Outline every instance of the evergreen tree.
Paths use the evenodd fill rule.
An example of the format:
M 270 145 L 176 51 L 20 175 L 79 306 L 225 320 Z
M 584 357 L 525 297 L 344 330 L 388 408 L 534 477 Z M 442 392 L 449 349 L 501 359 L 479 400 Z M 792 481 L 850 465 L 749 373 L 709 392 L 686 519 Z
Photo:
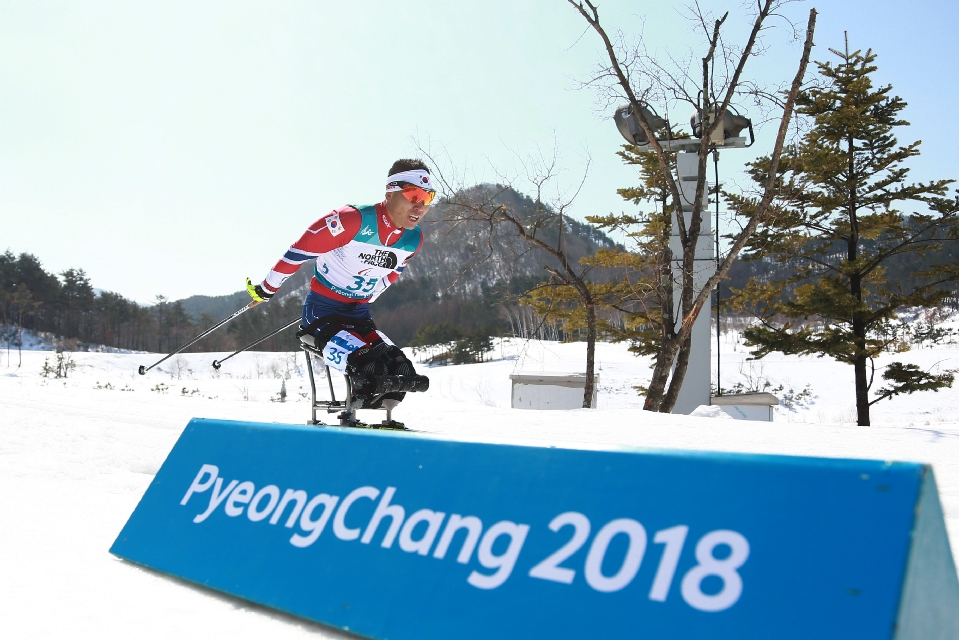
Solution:
M 96 295 L 93 290 L 90 280 L 83 269 L 75 269 L 71 268 L 60 273 L 63 282 L 60 291 L 60 305 L 63 312 L 63 323 L 59 331 L 66 336 L 79 336 L 88 333 L 88 324 Z
M 629 340 L 632 353 L 653 356 L 654 378 L 649 388 L 639 387 L 639 391 L 646 395 L 644 410 L 670 411 L 682 385 L 682 376 L 672 378 L 668 387 L 666 381 L 675 357 L 677 365 L 688 363 L 691 341 L 687 338 L 680 343 L 674 357 L 670 353 L 671 342 L 677 337 L 677 290 L 683 286 L 675 281 L 672 265 L 674 257 L 669 244 L 675 208 L 660 160 L 654 152 L 641 152 L 634 145 L 625 145 L 618 154 L 625 163 L 639 168 L 640 185 L 617 190 L 619 195 L 636 206 L 645 208 L 638 213 L 587 217 L 588 221 L 607 231 L 618 230 L 624 232 L 632 246 L 600 251 L 588 261 L 591 265 L 620 270 L 622 277 L 601 291 L 595 292 L 605 307 L 615 309 L 625 314 L 625 322 L 618 325 L 607 323 L 603 332 L 614 340 Z M 676 152 L 664 152 L 669 172 L 675 171 Z M 688 134 L 672 132 L 674 139 L 689 138 Z
M 823 83 L 800 96 L 798 111 L 810 119 L 811 128 L 798 145 L 783 156 L 777 175 L 779 184 L 775 215 L 747 244 L 744 259 L 765 259 L 790 266 L 781 278 L 754 278 L 736 294 L 734 305 L 759 317 L 762 323 L 744 332 L 755 358 L 773 352 L 825 356 L 853 365 L 858 424 L 870 425 L 870 405 L 890 396 L 951 386 L 954 377 L 948 372 L 937 375 L 897 361 L 886 368 L 883 377 L 889 384 L 870 397 L 876 356 L 893 347 L 896 340 L 884 328 L 906 307 L 935 308 L 949 295 L 948 285 L 959 279 L 959 268 L 942 248 L 959 237 L 959 200 L 947 197 L 948 180 L 908 184 L 905 161 L 919 154 L 919 141 L 900 147 L 893 129 L 909 124 L 899 116 L 907 103 L 891 93 L 891 86 L 874 87 L 875 53 L 848 50 L 848 41 L 845 51 L 830 50 L 839 60 L 817 63 Z M 907 253 L 927 258 L 938 254 L 942 257 L 906 279 L 890 278 L 886 266 Z M 747 197 L 727 196 L 738 215 L 749 216 L 758 202 Z M 760 185 L 768 179 L 769 159 L 764 157 L 751 165 L 751 176 Z M 923 210 L 905 215 L 901 207 L 915 207 Z
M 21 286 L 16 288 L 11 298 L 17 315 L 17 335 L 18 357 L 18 369 L 22 364 L 23 328 L 25 317 L 34 313 L 42 304 L 36 300 L 26 286 Z
M 155 297 L 154 304 L 150 310 L 153 319 L 158 330 L 155 332 L 156 336 L 156 345 L 155 349 L 157 353 L 163 353 L 166 346 L 166 351 L 173 351 L 170 347 L 168 337 L 170 310 L 170 303 L 167 297 L 159 294 Z
M 471 331 L 463 338 L 457 341 L 453 348 L 452 356 L 454 364 L 459 364 L 476 363 L 485 361 L 485 354 L 492 350 L 493 347 L 489 329 L 478 328 Z
M 411 346 L 416 347 L 421 347 L 454 342 L 462 338 L 462 333 L 458 327 L 450 323 L 446 322 L 435 324 L 428 322 L 420 326 L 411 342 Z

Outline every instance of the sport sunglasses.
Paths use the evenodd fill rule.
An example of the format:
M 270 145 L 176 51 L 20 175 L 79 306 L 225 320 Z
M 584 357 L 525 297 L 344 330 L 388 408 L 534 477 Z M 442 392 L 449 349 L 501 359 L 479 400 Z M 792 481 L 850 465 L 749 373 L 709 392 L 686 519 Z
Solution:
M 427 191 L 417 186 L 407 184 L 402 187 L 401 192 L 406 199 L 415 204 L 423 204 L 428 207 L 434 199 L 436 194 L 435 192 Z

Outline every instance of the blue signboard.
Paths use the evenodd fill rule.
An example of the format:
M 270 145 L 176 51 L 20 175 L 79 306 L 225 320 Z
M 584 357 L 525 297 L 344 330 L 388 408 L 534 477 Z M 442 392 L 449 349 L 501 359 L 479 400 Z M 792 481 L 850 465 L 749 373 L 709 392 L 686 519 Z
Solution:
M 415 434 L 203 420 L 191 420 L 110 551 L 119 556 L 220 591 L 365 636 L 394 640 L 507 638 L 867 638 L 904 640 L 904 604 L 914 600 L 934 609 L 947 633 L 959 628 L 948 608 L 959 604 L 959 590 L 930 468 L 910 463 L 668 451 L 591 451 L 455 442 Z M 937 597 L 904 597 L 908 583 Z M 929 616 L 913 613 L 914 623 L 929 633 Z M 927 578 L 925 565 L 946 565 L 938 577 Z

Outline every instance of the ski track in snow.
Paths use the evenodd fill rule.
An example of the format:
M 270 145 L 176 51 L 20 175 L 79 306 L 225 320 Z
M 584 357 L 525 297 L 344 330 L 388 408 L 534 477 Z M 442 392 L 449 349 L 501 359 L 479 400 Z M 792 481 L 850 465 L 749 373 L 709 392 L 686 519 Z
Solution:
M 172 359 L 142 378 L 135 367 L 156 360 L 151 354 L 75 353 L 76 368 L 65 381 L 40 377 L 43 359 L 54 360 L 52 352 L 24 351 L 20 370 L 3 358 L 0 374 L 0 485 L 6 510 L 0 522 L 0 567 L 0 616 L 7 637 L 28 638 L 189 637 L 230 638 L 341 638 L 352 637 L 147 570 L 110 556 L 108 549 L 191 417 L 302 424 L 308 416 L 308 387 L 301 354 L 246 353 L 230 360 L 217 375 L 209 363 L 222 354 L 191 354 Z M 649 381 L 648 360 L 632 357 L 623 345 L 599 344 L 596 352 L 600 383 L 599 410 L 523 411 L 509 409 L 510 373 L 517 371 L 582 371 L 585 345 L 508 341 L 498 343 L 494 362 L 422 369 L 432 380 L 426 394 L 410 394 L 396 417 L 430 433 L 421 436 L 499 443 L 598 449 L 637 447 L 903 460 L 933 463 L 954 549 L 959 549 L 959 394 L 954 390 L 898 398 L 874 405 L 874 427 L 853 425 L 851 368 L 827 360 L 771 356 L 751 366 L 735 345 L 723 345 L 723 385 L 758 377 L 798 391 L 810 383 L 813 396 L 791 410 L 779 406 L 774 424 L 645 413 L 632 387 Z M 898 358 L 925 366 L 957 367 L 959 347 L 901 353 Z M 287 403 L 274 402 L 286 374 Z

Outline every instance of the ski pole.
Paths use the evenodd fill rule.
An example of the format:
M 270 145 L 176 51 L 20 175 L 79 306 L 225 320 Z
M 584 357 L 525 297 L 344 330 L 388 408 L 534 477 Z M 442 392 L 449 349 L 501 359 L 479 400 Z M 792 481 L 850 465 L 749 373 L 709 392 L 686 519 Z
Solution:
M 248 304 L 220 322 L 205 331 L 191 340 L 183 346 L 148 367 L 140 365 L 138 371 L 140 375 L 145 375 L 145 373 L 163 362 L 174 355 L 181 352 L 209 334 L 226 324 L 246 311 L 260 304 L 262 301 L 253 300 Z
M 247 350 L 289 328 L 299 323 L 302 319 L 299 318 L 283 326 L 245 346 L 232 353 L 221 360 L 213 360 L 213 366 L 215 370 L 219 370 L 223 362 L 242 352 Z

